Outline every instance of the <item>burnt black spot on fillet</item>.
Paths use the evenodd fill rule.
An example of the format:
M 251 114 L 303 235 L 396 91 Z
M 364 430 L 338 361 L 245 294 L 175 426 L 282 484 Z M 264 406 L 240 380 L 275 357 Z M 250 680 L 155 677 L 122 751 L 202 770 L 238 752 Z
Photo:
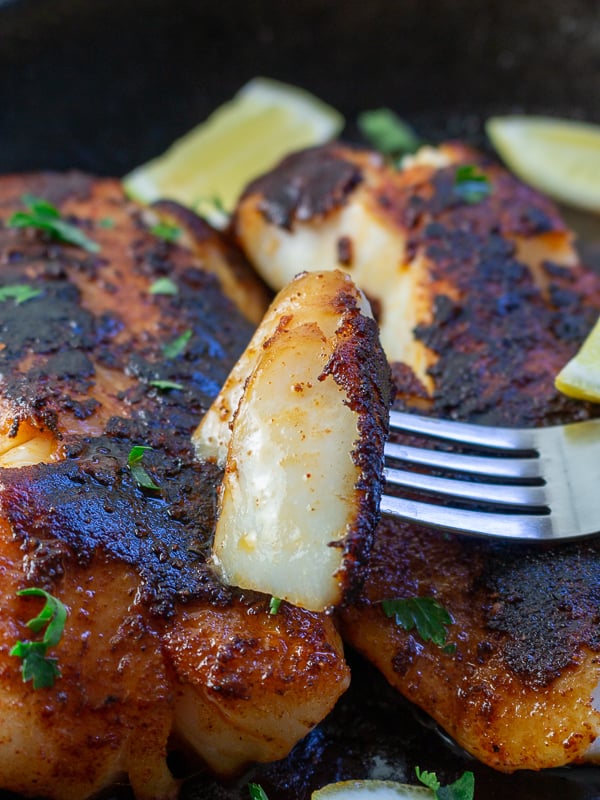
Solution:
M 412 249 L 428 258 L 433 279 L 449 283 L 452 292 L 439 291 L 433 302 L 433 320 L 417 328 L 414 335 L 435 353 L 437 361 L 429 371 L 434 380 L 434 393 L 427 404 L 415 387 L 416 379 L 407 367 L 392 366 L 398 389 L 396 406 L 442 417 L 508 426 L 542 426 L 584 419 L 600 414 L 600 406 L 569 399 L 554 389 L 554 377 L 578 347 L 596 320 L 600 306 L 600 277 L 580 267 L 566 268 L 548 261 L 539 267 L 546 286 L 537 283 L 527 265 L 519 259 L 515 238 L 565 232 L 565 227 L 551 204 L 504 172 L 482 160 L 480 167 L 487 170 L 494 190 L 483 202 L 471 205 L 459 202 L 452 191 L 455 167 L 436 172 L 432 179 L 406 190 L 405 202 L 395 205 L 402 210 Z M 452 610 L 452 578 L 460 588 L 456 595 L 469 601 L 493 652 L 500 652 L 507 666 L 532 688 L 548 684 L 576 659 L 584 646 L 600 652 L 600 542 L 596 540 L 546 549 L 480 541 L 385 521 L 380 524 L 371 562 L 372 585 L 401 594 L 439 592 Z
M 573 545 L 538 551 L 506 547 L 499 548 L 492 559 L 486 559 L 479 585 L 489 599 L 485 611 L 487 625 L 490 630 L 509 635 L 503 650 L 506 662 L 515 672 L 527 676 L 528 683 L 534 688 L 541 686 L 558 676 L 572 661 L 574 653 L 583 642 L 596 651 L 600 650 L 600 543 L 592 542 L 574 546 Z
M 434 280 L 447 280 L 456 292 L 457 300 L 441 294 L 434 298 L 432 323 L 417 327 L 416 336 L 437 354 L 436 365 L 430 370 L 436 384 L 431 414 L 492 424 L 532 426 L 553 424 L 585 418 L 596 413 L 591 405 L 571 400 L 555 390 L 552 379 L 571 356 L 597 318 L 598 279 L 579 268 L 562 270 L 549 263 L 540 267 L 547 277 L 547 287 L 540 288 L 527 265 L 519 261 L 514 236 L 535 236 L 541 231 L 564 232 L 564 227 L 550 203 L 502 171 L 492 172 L 492 192 L 488 199 L 473 205 L 447 203 L 449 170 L 441 170 L 432 181 L 433 194 L 428 198 L 426 219 L 410 233 L 414 247 L 429 259 Z
M 189 438 L 253 333 L 252 328 L 222 292 L 218 283 L 186 250 L 158 240 L 146 230 L 137 209 L 125 200 L 117 183 L 49 175 L 32 179 L 39 192 L 56 203 L 78 201 L 77 218 L 93 231 L 102 248 L 94 257 L 73 246 L 54 243 L 38 232 L 0 227 L 0 285 L 29 284 L 41 294 L 18 305 L 11 299 L 0 302 L 0 335 L 1 411 L 13 423 L 9 434 L 16 435 L 22 420 L 57 434 L 61 460 L 19 468 L 0 468 L 0 509 L 22 547 L 26 574 L 45 586 L 59 579 L 68 560 L 87 565 L 97 552 L 131 565 L 140 575 L 140 595 L 156 614 L 170 614 L 176 602 L 202 598 L 219 605 L 227 602 L 231 594 L 214 577 L 205 562 L 214 521 L 216 484 L 220 481 L 214 467 L 196 464 Z M 148 445 L 142 464 L 160 489 L 146 490 L 137 485 L 126 462 L 133 445 Z M 19 205 L 24 182 L 7 180 L 0 188 L 0 213 L 6 217 Z M 149 290 L 154 280 L 167 274 L 179 286 L 177 295 L 152 295 Z M 108 216 L 115 218 L 112 228 L 101 231 L 95 220 Z M 176 353 L 167 355 L 165 348 L 183 335 L 185 341 Z
M 352 313 L 347 315 L 345 321 L 337 330 L 340 343 L 319 377 L 320 381 L 330 374 L 347 396 L 347 403 L 358 416 L 358 443 L 352 453 L 353 462 L 360 470 L 357 488 L 360 498 L 359 523 L 354 531 L 332 546 L 343 547 L 346 560 L 347 581 L 344 590 L 344 603 L 352 602 L 361 586 L 379 515 L 379 507 L 382 485 L 380 477 L 383 469 L 382 454 L 388 427 L 387 423 L 389 407 L 391 403 L 391 379 L 389 367 L 381 349 L 372 347 L 372 343 L 377 337 L 377 327 L 374 320 L 361 315 L 352 297 Z M 338 298 L 340 305 L 344 306 L 344 294 Z
M 194 464 L 191 452 L 180 452 L 177 456 L 156 450 L 144 457 L 144 465 L 160 488 L 157 493 L 137 486 L 127 466 L 127 457 L 133 439 L 107 436 L 82 443 L 75 456 L 57 464 L 45 464 L 4 471 L 2 501 L 13 531 L 29 560 L 30 569 L 41 544 L 49 547 L 55 541 L 67 545 L 72 559 L 85 567 L 98 550 L 137 569 L 141 578 L 141 598 L 156 613 L 164 615 L 172 612 L 174 602 L 200 598 L 223 605 L 231 594 L 216 578 L 206 564 L 216 507 L 216 487 L 219 477 L 213 467 Z M 35 564 L 38 580 L 46 583 L 54 577 L 55 563 Z
M 347 197 L 362 180 L 362 173 L 357 166 L 336 153 L 335 146 L 321 147 L 291 155 L 285 158 L 277 168 L 250 184 L 246 190 L 245 196 L 256 193 L 260 194 L 259 209 L 269 222 L 287 230 L 291 230 L 295 221 L 304 222 L 317 217 L 321 217 L 345 204 Z

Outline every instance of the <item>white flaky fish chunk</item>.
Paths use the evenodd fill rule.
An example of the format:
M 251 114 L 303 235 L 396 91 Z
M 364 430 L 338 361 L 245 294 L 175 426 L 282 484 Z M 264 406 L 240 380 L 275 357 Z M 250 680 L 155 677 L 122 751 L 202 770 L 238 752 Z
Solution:
M 214 457 L 225 469 L 213 547 L 213 561 L 226 582 L 242 588 L 258 590 L 311 610 L 322 610 L 339 603 L 356 582 L 377 521 L 390 388 L 388 368 L 378 340 L 377 329 L 364 296 L 341 271 L 302 273 L 277 296 L 251 342 L 195 434 L 194 441 L 200 458 Z

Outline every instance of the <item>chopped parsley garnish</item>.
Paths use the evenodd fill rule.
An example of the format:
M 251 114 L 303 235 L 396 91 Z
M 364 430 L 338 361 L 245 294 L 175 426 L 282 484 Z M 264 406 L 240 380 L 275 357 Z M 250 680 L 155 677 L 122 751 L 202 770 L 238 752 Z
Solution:
M 160 390 L 181 390 L 185 387 L 182 384 L 175 382 L 167 380 L 154 380 L 149 382 L 149 385 L 159 389 Z
M 397 158 L 416 151 L 422 143 L 412 128 L 394 112 L 386 107 L 381 109 L 366 111 L 358 115 L 357 122 L 359 130 L 375 149 L 384 154 Z
M 14 645 L 9 654 L 22 659 L 21 670 L 24 683 L 32 679 L 34 689 L 51 688 L 57 678 L 62 677 L 56 658 L 47 656 L 47 651 L 57 645 L 61 638 L 63 633 L 67 615 L 67 610 L 62 602 L 42 589 L 31 587 L 17 592 L 17 596 L 36 596 L 44 598 L 46 602 L 38 616 L 30 620 L 26 624 L 31 631 L 38 633 L 46 626 L 43 637 L 41 641 L 19 641 Z
M 167 277 L 162 277 L 154 281 L 149 288 L 149 293 L 155 295 L 177 295 L 179 290 L 177 284 L 171 279 Z
M 432 597 L 414 597 L 410 598 L 386 600 L 382 601 L 382 608 L 387 617 L 395 619 L 396 623 L 407 631 L 416 630 L 424 641 L 431 641 L 448 653 L 453 653 L 456 648 L 451 644 L 446 644 L 447 634 L 447 626 L 453 623 L 453 619 L 445 608 Z
M 253 783 L 249 783 L 248 786 L 249 791 L 251 800 L 268 800 L 268 797 L 264 790 L 260 784 Z
M 487 176 L 482 173 L 474 165 L 461 165 L 456 168 L 454 191 L 462 200 L 469 204 L 476 204 L 480 202 L 491 194 L 492 188 L 491 184 Z
M 434 792 L 434 797 L 438 800 L 473 800 L 474 794 L 474 774 L 469 771 L 465 772 L 462 776 L 453 783 L 443 787 L 434 772 L 423 771 L 417 766 L 415 769 L 418 780 L 423 784 Z
M 115 220 L 110 217 L 106 217 L 101 219 L 97 222 L 98 227 L 105 229 L 112 229 L 115 225 Z
M 192 331 L 189 329 L 175 339 L 163 345 L 162 350 L 163 354 L 166 358 L 173 359 L 177 357 L 183 353 L 192 335 Z
M 270 600 L 269 607 L 269 614 L 276 615 L 279 611 L 281 605 L 282 599 L 272 596 Z
M 14 284 L 0 287 L 0 301 L 5 301 L 12 298 L 17 306 L 42 294 L 41 289 L 35 289 L 27 284 Z
M 140 465 L 146 451 L 153 449 L 149 446 L 140 445 L 136 445 L 131 448 L 128 457 L 128 466 L 134 479 L 140 486 L 144 488 L 156 490 L 160 488 L 152 479 L 146 470 Z
M 95 253 L 100 250 L 99 245 L 87 236 L 76 226 L 68 222 L 62 218 L 57 208 L 46 200 L 29 195 L 23 195 L 22 200 L 27 209 L 27 212 L 20 211 L 13 214 L 8 221 L 9 227 L 24 228 L 30 227 L 49 233 L 54 239 L 81 247 L 89 252 Z
M 182 231 L 180 227 L 166 222 L 159 222 L 150 228 L 150 232 L 157 237 L 167 242 L 172 243 L 176 241 L 181 235 Z

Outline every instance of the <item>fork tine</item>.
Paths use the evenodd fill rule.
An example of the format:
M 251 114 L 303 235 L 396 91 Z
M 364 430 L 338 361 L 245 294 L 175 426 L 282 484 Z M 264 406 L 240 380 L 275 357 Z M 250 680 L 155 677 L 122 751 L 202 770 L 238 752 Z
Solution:
M 540 486 L 507 485 L 483 483 L 445 478 L 386 467 L 383 472 L 387 484 L 397 486 L 408 487 L 417 491 L 424 491 L 486 503 L 543 508 L 548 506 L 544 487 Z
M 536 450 L 535 430 L 523 429 L 501 428 L 465 423 L 395 411 L 390 411 L 390 430 L 395 431 L 417 434 L 474 446 L 511 450 Z
M 468 534 L 524 540 L 547 540 L 553 537 L 553 525 L 550 515 L 528 515 L 479 512 L 443 506 L 436 506 L 416 501 L 383 495 L 380 506 L 382 514 L 431 527 Z
M 387 442 L 384 449 L 385 457 L 396 460 L 420 465 L 501 478 L 540 478 L 540 458 L 526 458 L 510 457 L 506 458 L 490 456 L 467 455 L 451 452 L 443 452 L 430 449 L 420 448 Z

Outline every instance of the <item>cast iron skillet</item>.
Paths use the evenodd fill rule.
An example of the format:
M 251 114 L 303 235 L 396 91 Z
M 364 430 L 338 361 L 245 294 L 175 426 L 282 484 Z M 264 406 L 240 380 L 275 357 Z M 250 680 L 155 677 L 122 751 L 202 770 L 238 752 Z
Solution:
M 431 141 L 458 136 L 485 147 L 481 121 L 494 112 L 523 111 L 600 120 L 600 4 L 594 0 L 323 0 L 216 0 L 0 0 L 0 172 L 75 167 L 100 174 L 120 175 L 159 152 L 255 75 L 265 75 L 302 85 L 343 110 L 349 122 L 347 136 L 357 136 L 352 121 L 365 107 L 392 106 Z M 230 786 L 221 786 L 207 776 L 195 776 L 184 785 L 183 798 L 229 800 L 248 797 L 247 780 L 260 781 L 272 800 L 305 800 L 313 788 L 332 780 L 364 777 L 375 768 L 380 777 L 414 781 L 414 765 L 436 771 L 445 783 L 470 768 L 476 773 L 476 799 L 547 800 L 599 800 L 600 768 L 575 768 L 505 776 L 478 764 L 445 739 L 435 726 L 392 692 L 371 667 L 353 655 L 353 686 L 334 711 L 284 762 L 257 768 Z M 596 221 L 577 216 L 591 254 L 598 253 Z M 125 786 L 108 796 L 129 796 Z

